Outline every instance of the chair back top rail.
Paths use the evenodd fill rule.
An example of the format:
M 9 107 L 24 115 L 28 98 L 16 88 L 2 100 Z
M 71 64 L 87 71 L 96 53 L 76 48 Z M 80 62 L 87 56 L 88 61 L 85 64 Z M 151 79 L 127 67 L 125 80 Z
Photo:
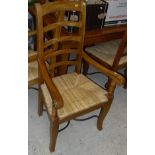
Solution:
M 43 4 L 42 11 L 43 9 L 43 16 L 47 14 L 56 12 L 61 10 L 62 11 L 70 11 L 68 10 L 81 11 L 82 9 L 80 4 L 79 6 L 79 2 L 76 1 L 66 1 L 65 3 L 62 1 L 55 1 L 57 2 L 47 3 Z M 80 2 L 81 4 L 82 2 L 82 1 Z

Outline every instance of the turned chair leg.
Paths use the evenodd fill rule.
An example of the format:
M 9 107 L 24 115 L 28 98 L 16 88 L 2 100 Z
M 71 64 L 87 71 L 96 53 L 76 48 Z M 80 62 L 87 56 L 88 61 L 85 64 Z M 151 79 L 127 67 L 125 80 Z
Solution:
M 105 117 L 109 111 L 111 104 L 112 103 L 105 103 L 105 104 L 101 109 L 97 122 L 97 126 L 98 130 L 102 130 L 102 127 L 103 121 L 105 118 Z
M 38 115 L 41 116 L 43 112 L 43 96 L 40 88 L 39 87 L 38 98 Z
M 58 132 L 59 127 L 59 123 L 58 119 L 53 119 L 55 120 L 51 121 L 50 126 L 50 144 L 49 148 L 51 152 L 54 152 L 55 150 L 56 143 Z

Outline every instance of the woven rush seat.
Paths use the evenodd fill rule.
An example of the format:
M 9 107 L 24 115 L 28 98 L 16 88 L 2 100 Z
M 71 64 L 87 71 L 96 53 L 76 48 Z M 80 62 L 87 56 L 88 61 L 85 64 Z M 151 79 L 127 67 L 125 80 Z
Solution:
M 88 53 L 89 53 L 94 56 L 107 63 L 111 66 L 112 66 L 117 50 L 119 45 L 120 41 L 118 38 L 117 40 L 113 40 L 106 42 L 97 44 L 94 46 L 88 47 L 84 50 Z M 125 55 L 123 56 L 122 56 L 119 62 L 119 65 L 121 65 L 127 62 L 127 56 Z M 124 52 L 125 54 L 126 52 L 126 48 Z
M 71 115 L 90 108 L 91 107 L 95 106 L 104 102 L 108 101 L 107 96 L 106 98 L 107 91 L 106 91 L 96 84 L 94 83 L 83 75 L 82 74 L 72 73 L 71 74 L 67 74 L 57 77 L 52 78 L 53 81 L 56 86 L 61 94 L 64 101 L 64 105 L 63 108 L 59 109 L 58 112 L 58 116 L 60 120 L 65 118 Z M 51 115 L 52 113 L 52 100 L 47 87 L 46 88 L 46 84 L 42 84 L 41 87 L 45 101 L 48 113 Z
M 29 86 L 33 85 L 33 84 L 37 83 L 38 79 L 38 62 L 36 61 L 31 61 L 33 62 L 29 62 L 28 65 L 28 80 Z

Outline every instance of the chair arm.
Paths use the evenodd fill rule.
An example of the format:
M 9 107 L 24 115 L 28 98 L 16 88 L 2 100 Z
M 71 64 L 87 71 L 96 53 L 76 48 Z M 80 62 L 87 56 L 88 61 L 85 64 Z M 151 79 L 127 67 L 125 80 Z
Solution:
M 38 59 L 39 68 L 41 72 L 42 77 L 46 84 L 48 89 L 51 96 L 56 102 L 57 104 L 56 103 L 56 108 L 59 109 L 63 107 L 64 103 L 62 97 L 60 93 L 53 82 L 48 73 L 46 66 L 44 62 Z
M 123 85 L 125 82 L 125 78 L 121 75 L 116 72 L 113 71 L 101 65 L 94 60 L 90 57 L 83 51 L 82 54 L 83 59 L 87 62 L 92 65 L 96 68 L 98 69 L 104 74 L 116 82 L 116 84 L 121 85 Z

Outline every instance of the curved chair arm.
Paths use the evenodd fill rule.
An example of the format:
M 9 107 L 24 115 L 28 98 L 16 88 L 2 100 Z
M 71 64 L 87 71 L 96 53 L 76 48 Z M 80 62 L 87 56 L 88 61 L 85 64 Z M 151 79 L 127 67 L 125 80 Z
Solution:
M 39 69 L 40 67 L 41 74 L 46 84 L 52 98 L 55 99 L 55 100 L 57 104 L 56 103 L 56 108 L 59 109 L 63 107 L 64 103 L 62 97 L 60 93 L 56 87 L 52 80 L 49 76 L 45 63 L 38 59 Z
M 90 57 L 83 51 L 82 54 L 82 56 L 84 60 L 98 69 L 107 76 L 116 82 L 116 84 L 121 85 L 123 85 L 125 82 L 125 78 L 121 75 L 116 72 L 113 71 L 101 65 L 94 60 Z

